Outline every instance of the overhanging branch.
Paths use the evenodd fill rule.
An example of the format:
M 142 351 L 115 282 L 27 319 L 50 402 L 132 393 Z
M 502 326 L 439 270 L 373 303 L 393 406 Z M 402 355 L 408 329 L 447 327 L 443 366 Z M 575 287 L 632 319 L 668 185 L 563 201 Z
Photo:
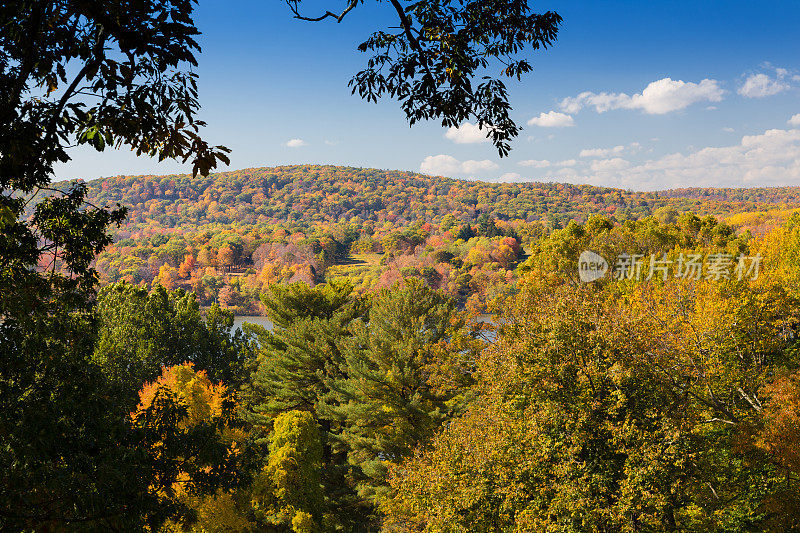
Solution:
M 357 6 L 357 0 L 351 1 L 347 7 L 338 15 L 330 11 L 327 11 L 322 15 L 318 17 L 309 17 L 299 14 L 298 5 L 299 0 L 286 0 L 286 2 L 294 14 L 294 18 L 301 20 L 313 22 L 321 21 L 327 18 L 332 18 L 336 19 L 337 23 L 340 23 L 349 12 Z

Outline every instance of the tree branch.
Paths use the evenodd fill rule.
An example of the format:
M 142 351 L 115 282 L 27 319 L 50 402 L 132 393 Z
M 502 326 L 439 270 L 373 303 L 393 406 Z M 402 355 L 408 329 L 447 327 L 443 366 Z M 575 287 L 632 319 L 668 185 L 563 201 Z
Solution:
M 313 22 L 317 22 L 325 19 L 331 17 L 336 19 L 337 23 L 341 23 L 343 19 L 351 10 L 355 8 L 357 4 L 357 0 L 352 0 L 345 10 L 344 10 L 338 15 L 330 11 L 327 11 L 322 15 L 318 17 L 307 17 L 300 14 L 297 8 L 298 0 L 286 0 L 286 1 L 293 13 L 295 18 L 301 20 Z
M 430 70 L 426 57 L 425 51 L 422 47 L 418 39 L 412 33 L 414 29 L 411 25 L 411 23 L 402 6 L 397 0 L 390 0 L 399 17 L 405 34 L 409 40 L 412 48 L 417 51 L 420 57 L 422 65 L 428 76 L 435 82 L 435 78 Z
M 756 411 L 761 412 L 763 408 L 760 402 L 756 396 L 752 398 L 747 394 L 745 392 L 741 387 L 737 387 L 737 390 L 740 394 Z
M 101 53 L 106 40 L 106 36 L 101 28 L 94 50 L 95 57 L 86 63 L 73 80 L 60 99 L 50 119 L 46 128 L 46 137 L 47 141 L 51 140 L 55 132 L 55 125 L 60 115 L 67 103 L 74 95 L 78 86 L 84 78 L 91 70 L 99 67 L 102 62 L 102 58 Z

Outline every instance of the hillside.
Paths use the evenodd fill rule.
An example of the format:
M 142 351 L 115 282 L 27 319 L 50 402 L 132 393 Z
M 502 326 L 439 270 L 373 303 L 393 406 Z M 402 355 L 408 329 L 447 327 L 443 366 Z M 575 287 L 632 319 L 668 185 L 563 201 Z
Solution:
M 752 207 L 771 205 L 800 205 L 800 187 L 742 188 L 681 188 L 659 191 L 658 195 L 663 198 L 691 200 L 698 200 L 702 202 L 724 202 L 734 205 L 748 205 Z
M 750 189 L 680 189 L 657 192 L 635 192 L 618 189 L 556 183 L 497 183 L 434 177 L 407 172 L 345 167 L 304 165 L 253 169 L 217 173 L 205 178 L 186 175 L 152 176 L 120 176 L 87 182 L 93 201 L 123 204 L 130 207 L 129 220 L 131 224 L 155 222 L 165 227 L 219 223 L 271 224 L 285 222 L 307 225 L 348 221 L 354 217 L 375 222 L 405 223 L 419 220 L 434 221 L 448 213 L 463 221 L 474 220 L 481 212 L 500 219 L 546 220 L 550 218 L 565 221 L 600 212 L 623 218 L 639 218 L 668 203 L 682 211 L 691 210 L 700 214 L 719 214 L 771 208 L 785 204 L 800 205 L 800 188 Z
M 145 286 L 155 283 L 194 290 L 206 306 L 215 301 L 243 313 L 259 313 L 258 296 L 270 283 L 303 280 L 312 284 L 336 277 L 349 277 L 359 292 L 386 286 L 403 277 L 416 276 L 479 310 L 493 294 L 514 287 L 514 268 L 533 244 L 553 230 L 600 213 L 618 224 L 626 220 L 642 220 L 654 214 L 663 219 L 688 211 L 707 217 L 706 225 L 726 218 L 734 227 L 759 233 L 783 220 L 800 202 L 800 188 L 756 189 L 685 189 L 656 192 L 637 192 L 591 186 L 554 183 L 497 183 L 434 177 L 407 172 L 345 167 L 304 165 L 240 170 L 196 178 L 186 175 L 156 176 L 120 176 L 87 182 L 88 199 L 96 205 L 121 203 L 129 208 L 127 223 L 116 231 L 115 243 L 98 257 L 96 266 L 103 284 L 123 280 Z

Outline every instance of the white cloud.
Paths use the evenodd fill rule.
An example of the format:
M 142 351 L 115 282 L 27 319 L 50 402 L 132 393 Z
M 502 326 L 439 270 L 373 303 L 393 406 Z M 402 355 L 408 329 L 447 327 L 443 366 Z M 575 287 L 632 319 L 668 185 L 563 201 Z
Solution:
M 499 179 L 501 181 L 519 181 L 522 177 L 519 173 L 511 172 L 507 173 L 502 174 Z
M 534 125 L 542 127 L 569 127 L 574 126 L 574 119 L 569 115 L 555 111 L 551 111 L 547 113 L 542 112 L 538 117 L 531 118 L 527 123 L 529 125 Z
M 790 89 L 791 85 L 787 80 L 795 78 L 790 78 L 788 70 L 781 68 L 776 68 L 774 77 L 764 73 L 755 73 L 748 76 L 738 90 L 739 94 L 747 98 L 762 98 L 775 95 Z
M 300 148 L 298 147 L 306 146 L 307 143 L 302 139 L 298 138 L 295 138 L 288 140 L 284 145 L 291 148 Z
M 517 163 L 521 166 L 536 168 L 546 168 L 554 165 L 548 160 L 535 160 L 524 160 Z
M 735 130 L 734 128 L 730 127 L 724 127 L 723 126 L 722 131 L 729 133 L 733 133 Z
M 581 92 L 577 97 L 568 97 L 563 99 L 560 104 L 560 108 L 567 113 L 578 113 L 585 105 L 595 106 L 597 112 L 601 113 L 609 110 L 623 107 L 630 98 L 627 94 L 603 93 L 596 94 L 590 91 Z
M 800 112 L 789 119 L 789 124 L 799 128 L 771 129 L 760 134 L 742 136 L 739 143 L 723 146 L 713 146 L 673 153 L 658 157 L 645 156 L 638 143 L 630 143 L 621 151 L 616 147 L 594 150 L 607 150 L 609 154 L 582 160 L 528 160 L 519 162 L 519 166 L 539 169 L 551 179 L 573 183 L 584 183 L 638 190 L 658 190 L 679 187 L 742 187 L 800 185 Z M 447 175 L 462 175 L 474 173 L 480 178 L 486 178 L 480 173 L 490 173 L 499 167 L 491 161 L 460 161 L 448 155 L 428 156 L 421 166 L 422 172 Z M 499 179 L 506 181 L 519 181 L 525 179 L 515 172 L 508 172 Z M 638 150 L 640 156 L 635 159 L 630 155 Z
M 461 163 L 461 169 L 463 174 L 478 174 L 484 172 L 490 172 L 498 169 L 499 167 L 497 164 L 487 159 L 478 161 L 474 160 L 468 160 Z
M 604 149 L 603 148 L 585 149 L 581 150 L 578 157 L 585 158 L 600 158 L 609 157 L 610 155 L 619 154 L 625 150 L 625 146 L 619 145 L 612 148 Z
M 579 157 L 584 158 L 608 158 L 614 155 L 619 155 L 625 152 L 632 153 L 638 152 L 641 148 L 641 144 L 637 142 L 632 142 L 626 146 L 624 145 L 618 145 L 611 148 L 604 148 L 584 149 L 579 152 Z
M 682 110 L 695 103 L 702 102 L 721 102 L 724 92 L 716 80 L 705 79 L 698 83 L 686 82 L 669 78 L 664 78 L 648 84 L 641 93 L 630 95 L 623 93 L 596 93 L 589 91 L 581 93 L 576 97 L 564 98 L 560 104 L 560 108 L 567 113 L 575 113 L 587 106 L 592 106 L 599 114 L 614 109 L 638 109 L 648 114 L 662 114 Z
M 585 172 L 576 172 L 574 168 L 553 172 L 553 177 L 566 181 L 643 190 L 654 190 L 678 187 L 724 187 L 800 185 L 800 129 L 771 129 L 759 135 L 743 136 L 739 144 L 717 147 L 707 147 L 685 153 L 675 153 L 641 162 L 634 162 L 619 157 L 592 161 Z
M 563 160 L 558 162 L 552 162 L 548 160 L 525 160 L 518 163 L 521 166 L 536 168 L 565 167 L 571 167 L 575 166 L 578 162 L 574 159 L 567 160 Z
M 630 162 L 617 156 L 616 158 L 602 159 L 593 161 L 590 166 L 591 170 L 595 172 L 612 172 L 625 169 L 631 166 Z
M 482 173 L 496 171 L 499 167 L 497 164 L 487 159 L 479 161 L 473 160 L 461 161 L 449 155 L 440 154 L 433 156 L 427 156 L 420 165 L 420 172 L 433 175 L 453 176 L 456 175 L 476 175 Z
M 465 122 L 459 126 L 449 128 L 445 135 L 446 138 L 458 144 L 480 143 L 489 141 L 486 130 L 482 129 L 476 124 Z
M 420 165 L 420 172 L 433 175 L 446 175 L 444 176 L 459 174 L 461 169 L 459 161 L 454 157 L 444 154 L 433 156 L 427 156 Z
M 334 146 L 338 145 L 338 141 L 329 140 L 325 140 L 324 143 L 325 144 L 329 146 Z

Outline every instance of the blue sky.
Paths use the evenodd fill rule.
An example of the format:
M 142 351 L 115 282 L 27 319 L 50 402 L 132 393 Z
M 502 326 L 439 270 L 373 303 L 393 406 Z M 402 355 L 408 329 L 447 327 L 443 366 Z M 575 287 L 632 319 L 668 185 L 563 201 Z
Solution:
M 555 47 L 530 55 L 535 70 L 519 83 L 509 82 L 514 119 L 524 127 L 509 157 L 501 159 L 471 124 L 451 132 L 432 122 L 409 127 L 397 103 L 389 100 L 371 105 L 351 95 L 346 83 L 367 58 L 354 49 L 374 27 L 394 23 L 388 3 L 368 3 L 353 11 L 340 25 L 333 22 L 308 23 L 292 19 L 288 6 L 277 0 L 200 0 L 196 21 L 203 34 L 199 68 L 202 116 L 208 122 L 205 137 L 232 149 L 230 169 L 300 163 L 334 164 L 418 171 L 464 178 L 510 181 L 565 181 L 646 190 L 688 186 L 737 186 L 800 185 L 800 1 L 670 1 L 531 2 L 535 11 L 556 10 L 565 20 Z M 57 178 L 92 178 L 122 174 L 160 174 L 189 171 L 188 165 L 133 157 L 129 152 L 94 153 L 87 149 L 76 149 L 73 161 L 57 168 Z M 313 0 L 304 3 L 309 14 L 343 5 Z

